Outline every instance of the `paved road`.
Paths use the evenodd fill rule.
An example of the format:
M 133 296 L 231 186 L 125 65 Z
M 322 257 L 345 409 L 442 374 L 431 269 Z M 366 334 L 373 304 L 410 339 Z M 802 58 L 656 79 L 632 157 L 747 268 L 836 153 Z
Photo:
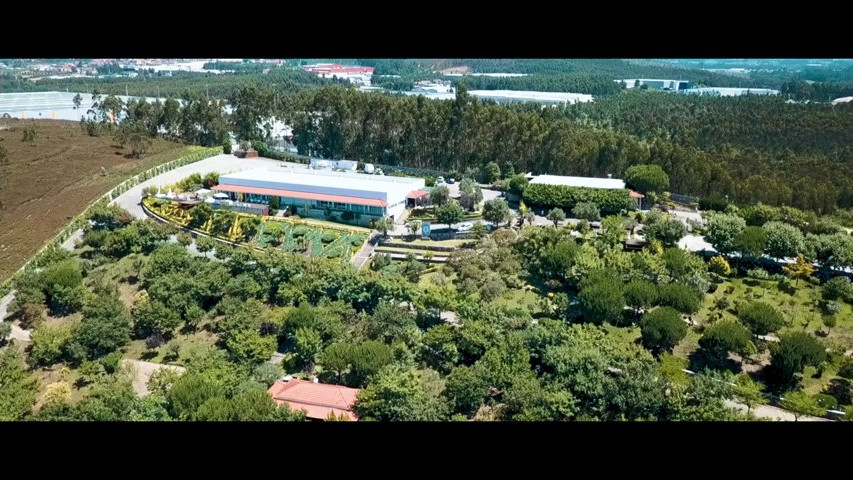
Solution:
M 284 166 L 288 166 L 300 168 L 306 168 L 304 164 L 298 164 L 263 158 L 249 158 L 241 159 L 229 154 L 221 154 L 203 160 L 186 165 L 162 174 L 143 182 L 124 193 L 111 202 L 127 210 L 137 217 L 142 219 L 147 218 L 140 204 L 143 191 L 152 186 L 163 186 L 167 184 L 175 183 L 194 173 L 198 173 L 202 175 L 212 172 L 228 173 L 257 168 L 278 168 Z
M 352 257 L 352 262 L 356 269 L 361 269 L 366 265 L 372 255 L 376 245 L 379 241 L 381 234 L 378 232 L 372 232 L 366 243 L 357 254 Z

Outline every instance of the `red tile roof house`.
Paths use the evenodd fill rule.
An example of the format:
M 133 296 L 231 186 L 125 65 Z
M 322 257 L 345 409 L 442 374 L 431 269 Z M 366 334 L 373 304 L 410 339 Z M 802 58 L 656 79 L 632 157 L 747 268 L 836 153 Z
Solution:
M 326 420 L 332 412 L 337 416 L 343 415 L 354 422 L 359 419 L 352 410 L 359 389 L 336 385 L 316 383 L 297 379 L 292 379 L 288 381 L 277 380 L 268 390 L 277 405 L 287 404 L 292 410 L 306 410 L 308 419 Z

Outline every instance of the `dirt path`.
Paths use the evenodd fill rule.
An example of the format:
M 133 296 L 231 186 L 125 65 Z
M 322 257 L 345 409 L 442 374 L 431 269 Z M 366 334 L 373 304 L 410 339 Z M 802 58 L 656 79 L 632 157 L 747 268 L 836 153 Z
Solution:
M 183 367 L 171 365 L 166 365 L 136 360 L 124 359 L 123 362 L 126 365 L 130 365 L 134 372 L 133 387 L 134 391 L 140 396 L 146 396 L 150 393 L 147 387 L 148 380 L 154 372 L 162 368 L 170 369 L 181 373 L 187 370 Z
M 752 409 L 751 413 L 755 416 L 760 418 L 769 419 L 776 421 L 795 421 L 794 414 L 786 410 L 776 407 L 768 405 L 762 405 Z M 747 406 L 728 400 L 724 401 L 728 407 L 739 411 L 743 413 L 747 412 Z M 806 421 L 831 422 L 832 420 L 818 417 L 806 416 L 801 416 L 798 421 Z

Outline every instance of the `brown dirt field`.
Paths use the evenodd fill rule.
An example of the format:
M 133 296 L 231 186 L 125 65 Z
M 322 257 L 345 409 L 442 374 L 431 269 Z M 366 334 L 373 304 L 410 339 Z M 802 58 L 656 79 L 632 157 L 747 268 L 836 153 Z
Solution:
M 4 206 L 0 210 L 0 282 L 5 280 L 20 267 L 75 216 L 91 202 L 128 177 L 154 166 L 176 158 L 186 151 L 186 147 L 177 143 L 156 139 L 146 156 L 141 159 L 127 158 L 126 154 L 110 136 L 90 137 L 83 132 L 78 122 L 46 120 L 13 120 L 3 120 L 8 129 L 0 130 L 0 140 L 9 153 L 6 164 L 0 167 L 0 202 Z M 39 134 L 33 145 L 22 141 L 23 127 L 35 125 Z

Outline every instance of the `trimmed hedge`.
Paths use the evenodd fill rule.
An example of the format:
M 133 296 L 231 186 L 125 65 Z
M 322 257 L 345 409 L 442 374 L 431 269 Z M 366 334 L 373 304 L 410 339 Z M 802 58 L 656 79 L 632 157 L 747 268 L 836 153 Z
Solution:
M 566 211 L 570 211 L 579 203 L 589 202 L 597 204 L 601 210 L 602 214 L 617 214 L 630 208 L 631 203 L 629 195 L 629 190 L 625 189 L 610 190 L 581 187 L 572 187 L 560 185 L 538 184 L 529 184 L 525 189 L 523 195 L 524 202 L 529 206 L 544 207 L 559 207 Z

